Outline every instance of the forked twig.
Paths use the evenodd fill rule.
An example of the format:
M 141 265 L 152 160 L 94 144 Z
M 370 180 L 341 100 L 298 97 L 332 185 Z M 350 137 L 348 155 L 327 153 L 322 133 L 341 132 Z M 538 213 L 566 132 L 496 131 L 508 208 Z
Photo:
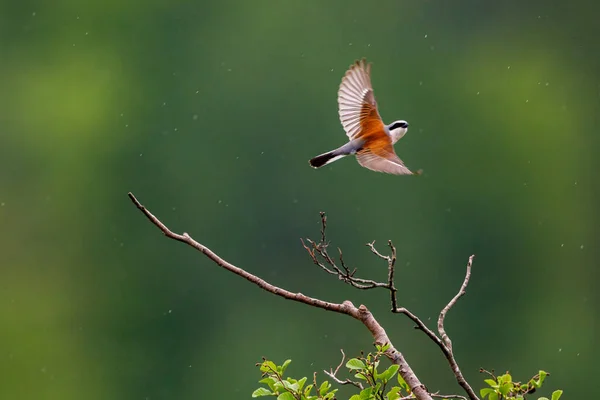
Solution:
M 475 256 L 471 255 L 468 260 L 465 277 L 463 282 L 459 291 L 448 303 L 442 310 L 439 315 L 438 322 L 438 331 L 442 339 L 447 347 L 452 351 L 452 343 L 445 330 L 444 325 L 444 321 L 447 313 L 466 292 L 466 289 L 470 279 L 473 260 Z
M 387 283 L 385 286 L 390 292 L 390 299 L 392 310 L 395 310 L 397 307 L 397 291 L 394 280 L 395 267 L 397 256 L 396 249 L 391 240 L 388 240 L 388 245 L 390 248 L 391 253 L 389 256 L 385 256 L 378 252 L 374 246 L 375 240 L 372 242 L 367 244 L 371 251 L 380 258 L 387 261 L 388 267 L 388 276 Z
M 372 280 L 355 277 L 356 268 L 350 270 L 344 262 L 342 250 L 338 248 L 341 269 L 337 264 L 335 260 L 329 254 L 327 250 L 329 245 L 326 237 L 327 217 L 324 212 L 320 212 L 321 222 L 321 238 L 319 242 L 306 238 L 306 242 L 301 238 L 302 247 L 306 250 L 314 264 L 318 266 L 326 272 L 330 274 L 338 277 L 338 279 L 358 289 L 365 290 L 376 288 L 388 288 L 388 284 Z
M 324 370 L 324 373 L 327 375 L 337 383 L 341 385 L 345 385 L 350 384 L 362 390 L 364 389 L 363 385 L 359 382 L 353 381 L 348 378 L 345 380 L 341 380 L 337 377 L 337 373 L 344 363 L 345 359 L 345 354 L 342 348 L 340 350 L 342 354 L 342 359 L 340 363 L 336 368 L 337 369 L 328 371 Z

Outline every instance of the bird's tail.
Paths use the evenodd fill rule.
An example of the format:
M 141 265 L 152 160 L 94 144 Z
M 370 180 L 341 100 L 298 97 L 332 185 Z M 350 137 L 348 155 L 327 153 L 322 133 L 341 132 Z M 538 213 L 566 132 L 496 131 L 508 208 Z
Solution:
M 319 168 L 323 166 L 333 162 L 343 157 L 348 154 L 340 154 L 337 149 L 329 152 L 319 155 L 309 160 L 310 165 L 314 168 Z

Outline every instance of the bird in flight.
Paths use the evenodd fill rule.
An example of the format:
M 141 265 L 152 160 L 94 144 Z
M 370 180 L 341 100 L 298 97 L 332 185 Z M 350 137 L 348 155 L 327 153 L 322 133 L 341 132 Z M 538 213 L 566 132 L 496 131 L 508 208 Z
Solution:
M 319 168 L 335 161 L 348 155 L 356 154 L 357 162 L 365 168 L 375 171 L 398 175 L 414 175 L 418 174 L 410 171 L 396 154 L 393 145 L 406 134 L 409 124 L 404 120 L 397 120 L 388 125 L 384 124 L 379 114 L 370 78 L 371 65 L 364 58 L 352 64 L 345 74 L 341 82 L 338 94 L 339 115 L 341 123 L 350 141 L 336 149 L 312 158 L 309 162 L 313 168 Z

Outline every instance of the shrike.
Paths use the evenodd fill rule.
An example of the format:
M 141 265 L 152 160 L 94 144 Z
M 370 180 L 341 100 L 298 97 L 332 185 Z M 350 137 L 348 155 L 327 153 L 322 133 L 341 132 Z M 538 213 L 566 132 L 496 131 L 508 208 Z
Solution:
M 404 120 L 398 120 L 388 125 L 384 124 L 379 114 L 370 79 L 371 64 L 363 58 L 351 65 L 342 80 L 338 92 L 339 118 L 349 140 L 348 143 L 336 149 L 312 158 L 309 162 L 312 167 L 318 168 L 333 162 L 348 155 L 356 154 L 357 161 L 362 166 L 371 170 L 386 173 L 400 175 L 409 175 L 418 174 L 410 171 L 396 154 L 393 145 L 406 134 L 409 124 Z

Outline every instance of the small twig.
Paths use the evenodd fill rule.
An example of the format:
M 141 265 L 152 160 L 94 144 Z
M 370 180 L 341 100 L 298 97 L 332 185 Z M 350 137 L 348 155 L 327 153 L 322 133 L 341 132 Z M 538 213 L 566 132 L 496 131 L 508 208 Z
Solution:
M 321 211 L 320 214 L 322 227 L 321 230 L 321 243 L 325 244 L 326 242 L 326 233 L 325 235 L 327 224 L 327 217 L 325 212 Z
M 466 391 L 470 399 L 474 400 L 478 398 L 474 391 L 464 377 L 453 354 L 452 343 L 444 328 L 444 320 L 447 313 L 466 292 L 466 288 L 469 282 L 473 260 L 476 255 L 471 255 L 468 260 L 465 278 L 459 291 L 442 310 L 438 319 L 438 331 L 446 349 L 445 354 L 448 361 L 460 386 Z
M 351 273 L 348 267 L 345 264 L 343 257 L 343 253 L 341 249 L 341 248 L 338 247 L 338 250 L 340 263 L 345 272 L 345 275 L 351 278 L 356 271 L 356 267 Z
M 388 283 L 390 290 L 391 303 L 392 309 L 397 308 L 397 290 L 395 286 L 394 280 L 394 276 L 396 259 L 396 249 L 391 240 L 389 239 L 388 244 L 391 250 L 391 257 L 388 263 Z
M 497 380 L 497 378 L 494 372 L 494 370 L 490 371 L 487 370 L 481 367 L 479 372 L 482 373 L 484 373 L 491 377 L 492 379 Z
M 389 256 L 385 256 L 378 252 L 374 245 L 375 244 L 375 240 L 371 242 L 366 244 L 366 246 L 368 246 L 372 252 L 380 258 L 385 260 L 389 263 L 391 262 L 391 258 Z
M 444 320 L 448 312 L 456 303 L 459 299 L 461 297 L 466 293 L 466 289 L 470 279 L 473 260 L 476 255 L 471 255 L 469 258 L 466 269 L 466 272 L 464 280 L 459 291 L 449 302 L 441 311 L 438 320 L 438 331 L 442 339 L 448 348 L 452 351 L 452 343 L 444 328 Z
M 314 264 L 318 266 L 326 272 L 330 274 L 338 277 L 338 279 L 358 289 L 365 290 L 376 288 L 388 288 L 389 284 L 368 279 L 358 278 L 354 276 L 357 270 L 356 268 L 350 270 L 344 262 L 342 250 L 338 248 L 341 268 L 337 265 L 335 261 L 328 253 L 327 249 L 329 245 L 326 236 L 327 219 L 325 213 L 321 211 L 321 240 L 319 243 L 307 238 L 308 246 L 302 238 L 301 241 L 302 245 L 309 255 Z M 321 257 L 323 261 L 318 258 Z
M 339 364 L 336 368 L 334 372 L 332 373 L 336 376 L 339 370 L 342 366 L 344 364 L 345 358 L 346 357 L 344 352 L 343 349 L 340 349 L 341 355 L 342 353 L 342 358 Z
M 388 240 L 388 245 L 391 251 L 391 256 L 385 256 L 383 255 L 374 247 L 375 241 L 366 244 L 375 255 L 384 260 L 388 263 L 388 276 L 387 283 L 385 286 L 390 292 L 390 299 L 392 310 L 392 312 L 398 308 L 397 303 L 397 290 L 395 286 L 394 280 L 395 266 L 397 257 L 396 256 L 396 249 L 391 240 Z
M 324 370 L 324 373 L 334 380 L 337 383 L 341 385 L 345 385 L 350 384 L 355 386 L 361 390 L 363 390 L 363 385 L 359 382 L 353 381 L 348 378 L 348 379 L 342 381 L 336 376 L 339 370 L 342 366 L 344 364 L 345 358 L 345 354 L 342 348 L 340 350 L 342 354 L 342 359 L 340 363 L 333 372 L 332 370 L 328 371 Z
M 437 393 L 430 393 L 431 396 L 435 398 L 448 399 L 458 399 L 467 400 L 467 398 L 461 395 L 440 395 L 439 392 L 435 392 Z
M 303 247 L 308 253 L 314 264 L 317 265 L 325 271 L 333 275 L 338 275 L 338 272 L 335 271 L 330 269 L 321 262 L 319 260 L 316 255 L 317 247 L 315 243 L 309 239 L 306 240 L 313 246 L 311 247 L 307 246 L 304 241 L 303 239 L 300 239 Z
M 439 346 L 447 357 L 448 350 L 441 339 L 430 329 L 425 325 L 423 321 L 407 309 L 403 307 L 392 310 L 392 312 L 406 315 L 410 319 L 417 324 L 416 328 L 422 331 L 433 341 Z

